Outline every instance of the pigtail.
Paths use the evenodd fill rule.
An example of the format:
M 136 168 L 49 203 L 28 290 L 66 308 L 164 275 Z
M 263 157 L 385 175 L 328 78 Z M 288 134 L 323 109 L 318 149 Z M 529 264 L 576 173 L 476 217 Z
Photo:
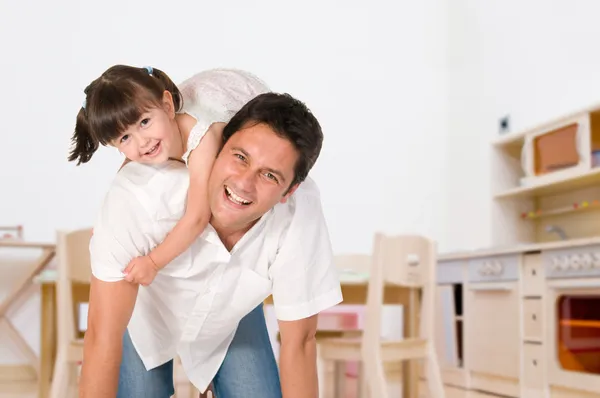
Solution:
M 182 109 L 183 105 L 183 97 L 179 89 L 175 83 L 169 78 L 167 74 L 160 70 L 155 68 L 151 69 L 151 74 L 155 77 L 161 82 L 164 87 L 164 89 L 170 92 L 173 99 L 174 106 L 177 113 Z
M 69 161 L 73 161 L 77 160 L 77 165 L 88 162 L 99 146 L 98 142 L 92 135 L 84 108 L 82 106 L 77 116 L 75 130 L 71 140 L 72 144 L 72 148 L 68 158 Z

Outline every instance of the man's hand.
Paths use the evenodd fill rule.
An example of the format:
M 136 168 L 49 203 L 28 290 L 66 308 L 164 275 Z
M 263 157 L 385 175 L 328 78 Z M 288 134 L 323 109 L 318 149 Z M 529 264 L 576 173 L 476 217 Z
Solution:
M 150 256 L 139 256 L 130 261 L 124 272 L 126 275 L 125 280 L 131 283 L 135 283 L 147 286 L 151 284 L 158 272 L 158 268 Z
M 129 283 L 125 281 L 115 282 L 104 282 L 92 277 L 89 302 L 88 325 L 84 340 L 84 355 L 80 385 L 80 398 L 114 398 L 117 393 L 119 370 L 122 354 L 122 345 L 123 337 L 134 307 L 138 289 L 138 285 Z
M 281 384 L 283 398 L 318 398 L 318 387 L 316 346 L 317 314 L 308 318 L 295 321 L 279 321 L 279 329 L 281 338 L 280 361 Z

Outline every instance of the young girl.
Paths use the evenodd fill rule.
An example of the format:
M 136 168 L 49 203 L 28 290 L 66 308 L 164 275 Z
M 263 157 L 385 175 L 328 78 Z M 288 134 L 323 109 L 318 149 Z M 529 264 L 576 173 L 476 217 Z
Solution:
M 221 133 L 224 126 L 241 107 L 259 94 L 270 91 L 266 85 L 256 77 L 244 71 L 229 69 L 214 69 L 199 73 L 183 82 L 179 89 L 165 73 L 157 69 L 116 65 L 107 70 L 84 90 L 86 97 L 78 114 L 69 161 L 75 161 L 79 164 L 88 162 L 100 145 L 116 147 L 130 161 L 146 163 L 160 163 L 174 158 L 183 160 L 189 168 L 190 182 L 185 214 L 161 243 L 147 255 L 134 258 L 124 270 L 126 280 L 146 286 L 152 282 L 158 271 L 186 250 L 203 231 L 210 220 L 210 211 L 206 195 L 208 179 L 215 159 L 222 143 Z

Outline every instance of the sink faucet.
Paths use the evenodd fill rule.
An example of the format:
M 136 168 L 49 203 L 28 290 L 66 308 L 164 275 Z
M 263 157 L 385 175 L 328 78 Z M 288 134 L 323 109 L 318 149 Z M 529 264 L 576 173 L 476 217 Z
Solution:
M 545 230 L 546 230 L 547 233 L 555 233 L 559 236 L 561 240 L 567 240 L 567 236 L 563 229 L 561 227 L 554 225 L 548 225 Z

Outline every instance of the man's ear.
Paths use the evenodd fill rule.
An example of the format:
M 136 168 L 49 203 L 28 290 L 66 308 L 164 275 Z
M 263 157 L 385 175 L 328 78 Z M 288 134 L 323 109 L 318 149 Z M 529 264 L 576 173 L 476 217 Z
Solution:
M 280 201 L 281 204 L 286 203 L 287 199 L 292 195 L 299 186 L 300 185 L 299 183 L 294 185 L 293 185 L 288 191 L 282 198 Z
M 163 94 L 163 97 L 162 101 L 163 105 L 163 109 L 166 111 L 169 116 L 172 120 L 175 116 L 175 110 L 174 105 L 173 98 L 170 92 L 166 90 L 165 90 Z

